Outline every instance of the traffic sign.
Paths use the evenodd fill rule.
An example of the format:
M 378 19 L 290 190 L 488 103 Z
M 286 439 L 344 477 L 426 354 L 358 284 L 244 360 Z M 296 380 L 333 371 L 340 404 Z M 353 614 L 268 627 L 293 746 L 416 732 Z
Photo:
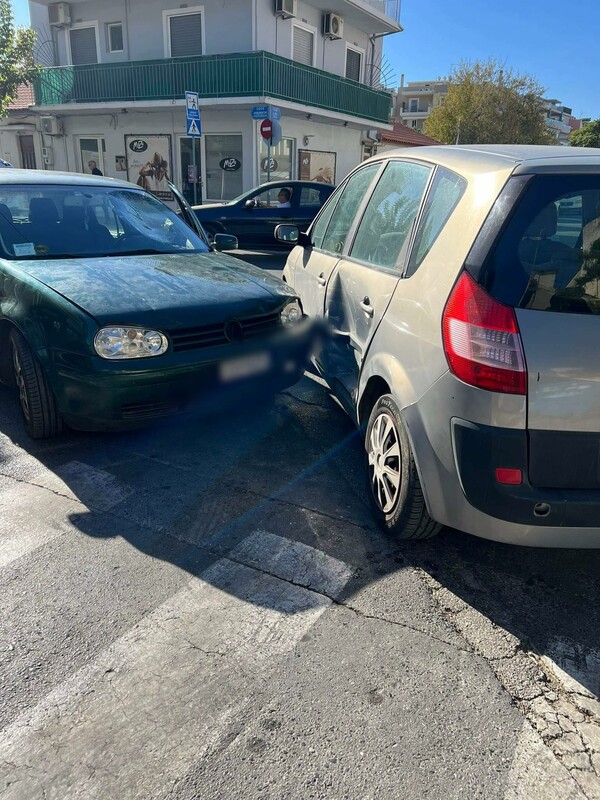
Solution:
M 199 121 L 200 119 L 199 96 L 197 92 L 185 91 L 186 107 L 186 116 L 188 120 L 194 120 Z
M 276 121 L 281 119 L 281 109 L 277 107 L 271 106 L 270 109 L 270 113 L 269 118 Z
M 252 109 L 252 118 L 256 120 L 263 120 L 269 118 L 269 105 L 262 105 L 260 106 L 254 106 Z
M 273 123 L 268 119 L 264 119 L 261 123 L 260 128 L 260 132 L 263 138 L 268 142 L 270 142 L 273 132 Z
M 187 119 L 187 136 L 194 138 L 201 137 L 201 125 L 199 120 L 193 119 Z

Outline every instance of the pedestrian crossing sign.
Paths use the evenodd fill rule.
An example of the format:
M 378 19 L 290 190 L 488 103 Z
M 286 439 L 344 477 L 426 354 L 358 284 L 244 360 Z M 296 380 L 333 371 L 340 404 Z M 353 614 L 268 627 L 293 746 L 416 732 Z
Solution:
M 190 137 L 201 137 L 201 125 L 199 120 L 191 119 L 187 119 L 187 135 Z

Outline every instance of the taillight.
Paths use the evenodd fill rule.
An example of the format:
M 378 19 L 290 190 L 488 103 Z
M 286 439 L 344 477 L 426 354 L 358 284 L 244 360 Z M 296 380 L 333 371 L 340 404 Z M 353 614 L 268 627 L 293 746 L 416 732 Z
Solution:
M 496 392 L 525 395 L 527 391 L 527 372 L 520 334 L 514 309 L 493 299 L 467 272 L 463 271 L 448 300 L 443 315 L 443 345 L 450 369 L 460 380 L 476 387 Z

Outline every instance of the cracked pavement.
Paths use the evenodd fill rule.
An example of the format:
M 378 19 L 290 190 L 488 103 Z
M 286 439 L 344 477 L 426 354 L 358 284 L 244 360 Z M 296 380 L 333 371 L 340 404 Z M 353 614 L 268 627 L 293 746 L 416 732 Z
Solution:
M 190 419 L 126 435 L 69 434 L 57 442 L 33 443 L 25 437 L 13 394 L 0 395 L 0 579 L 2 583 L 0 625 L 0 794 L 10 800 L 89 798 L 374 798 L 481 798 L 487 800 L 593 800 L 600 797 L 600 552 L 530 550 L 499 545 L 448 530 L 431 542 L 410 545 L 393 542 L 374 528 L 364 490 L 361 445 L 350 423 L 321 386 L 306 379 L 268 405 L 205 420 Z

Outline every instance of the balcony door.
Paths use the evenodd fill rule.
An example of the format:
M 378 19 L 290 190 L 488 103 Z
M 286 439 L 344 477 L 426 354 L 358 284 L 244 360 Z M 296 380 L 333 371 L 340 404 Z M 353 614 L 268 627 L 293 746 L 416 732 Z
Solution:
M 105 142 L 104 138 L 97 136 L 88 136 L 84 137 L 77 137 L 77 150 L 79 161 L 79 167 L 81 172 L 87 174 L 93 174 L 94 167 L 89 165 L 96 164 L 96 168 L 105 176 Z

